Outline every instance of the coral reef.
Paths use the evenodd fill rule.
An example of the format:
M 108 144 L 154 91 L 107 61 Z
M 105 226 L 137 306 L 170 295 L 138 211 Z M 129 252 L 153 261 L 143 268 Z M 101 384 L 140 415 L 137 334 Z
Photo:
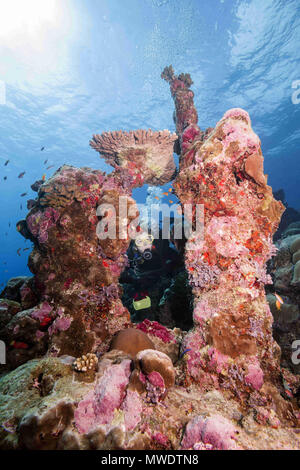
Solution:
M 252 129 L 249 114 L 241 109 L 229 109 L 214 128 L 201 131 L 191 89 L 192 81 L 189 74 L 176 75 L 170 65 L 161 75 L 169 83 L 175 104 L 176 136 L 164 131 L 112 132 L 94 136 L 91 144 L 115 169 L 110 175 L 87 168 L 62 167 L 47 181 L 37 181 L 32 187 L 37 193 L 36 199 L 28 201 L 28 216 L 17 224 L 18 233 L 32 241 L 33 249 L 28 262 L 33 278 L 12 278 L 0 296 L 0 336 L 7 344 L 7 365 L 0 368 L 0 449 L 55 450 L 167 450 L 300 449 L 299 368 L 289 362 L 291 341 L 299 334 L 300 230 L 297 223 L 289 226 L 275 248 L 272 238 L 284 209 L 282 203 L 275 200 L 263 171 L 263 159 L 259 139 Z M 164 272 L 163 293 L 157 288 L 157 316 L 140 318 L 133 324 L 128 310 L 123 304 L 121 278 L 129 264 L 130 238 L 129 226 L 138 213 L 131 189 L 147 183 L 155 185 L 163 184 L 175 177 L 173 149 L 180 155 L 180 164 L 173 187 L 183 207 L 185 219 L 190 231 L 181 247 L 184 252 L 185 272 L 182 260 L 175 259 L 173 277 Z M 106 219 L 108 230 L 113 211 L 116 216 L 116 237 L 98 237 L 97 229 Z M 120 197 L 132 211 L 124 214 L 120 206 Z M 203 218 L 198 228 L 199 206 L 204 207 Z M 103 203 L 107 209 L 99 214 L 98 208 Z M 272 328 L 283 353 L 272 336 Z

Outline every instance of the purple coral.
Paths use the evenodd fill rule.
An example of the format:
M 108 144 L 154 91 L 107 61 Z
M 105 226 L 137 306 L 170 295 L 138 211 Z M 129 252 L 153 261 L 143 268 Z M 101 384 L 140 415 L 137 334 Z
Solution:
M 43 243 L 47 242 L 48 238 L 48 232 L 51 227 L 55 226 L 59 218 L 59 214 L 58 211 L 51 207 L 48 207 L 44 212 L 40 210 L 32 214 L 27 217 L 27 225 L 29 230 L 35 238 L 37 238 L 39 243 L 43 244 Z
M 84 290 L 79 294 L 79 298 L 86 304 L 89 303 L 94 303 L 100 305 L 104 305 L 108 303 L 118 299 L 119 297 L 119 289 L 117 285 L 113 283 L 107 286 L 104 286 L 96 292 L 89 292 L 88 290 Z
M 48 329 L 48 332 L 50 336 L 56 334 L 61 331 L 67 331 L 69 328 L 72 322 L 72 317 L 68 315 L 64 315 L 63 310 L 59 309 L 57 313 L 58 315 L 57 317 L 52 324 Z
M 44 302 L 36 309 L 35 309 L 31 315 L 32 318 L 37 319 L 42 323 L 50 314 L 52 312 L 53 308 L 48 302 Z
M 253 363 L 248 365 L 248 372 L 246 376 L 245 377 L 245 383 L 250 386 L 256 390 L 260 390 L 264 382 L 264 375 L 262 370 L 257 360 L 253 360 L 255 361 Z

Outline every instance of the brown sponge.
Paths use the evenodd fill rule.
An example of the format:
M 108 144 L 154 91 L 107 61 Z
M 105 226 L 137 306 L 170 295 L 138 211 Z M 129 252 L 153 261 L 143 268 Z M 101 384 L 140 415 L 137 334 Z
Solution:
M 124 352 L 134 358 L 138 352 L 147 349 L 156 349 L 153 343 L 145 333 L 140 330 L 132 328 L 128 328 L 120 331 L 113 337 L 110 347 L 110 351 L 116 349 Z

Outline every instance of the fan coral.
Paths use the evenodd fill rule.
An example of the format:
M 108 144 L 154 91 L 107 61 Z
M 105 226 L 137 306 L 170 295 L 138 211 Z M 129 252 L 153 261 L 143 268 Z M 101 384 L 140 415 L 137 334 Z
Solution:
M 38 211 L 33 213 L 28 216 L 26 220 L 28 228 L 32 235 L 36 238 L 40 244 L 46 243 L 48 239 L 48 233 L 49 229 L 56 225 L 59 218 L 59 213 L 53 208 L 49 207 L 44 211 Z

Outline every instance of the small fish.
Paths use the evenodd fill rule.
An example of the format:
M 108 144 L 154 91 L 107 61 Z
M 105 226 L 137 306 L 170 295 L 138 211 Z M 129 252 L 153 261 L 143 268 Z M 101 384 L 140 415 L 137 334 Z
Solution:
M 182 352 L 179 357 L 180 360 L 184 355 L 190 351 L 191 351 L 191 347 L 190 349 L 187 349 Z
M 18 426 L 13 424 L 13 420 L 7 420 L 7 421 L 3 423 L 0 425 L 5 431 L 9 433 L 13 433 L 16 432 L 17 427 Z
M 11 223 L 9 222 L 8 226 L 11 227 Z
M 44 147 L 45 146 L 41 147 L 41 151 L 42 151 L 46 148 Z
M 276 302 L 276 306 L 279 311 L 281 308 L 281 306 L 284 302 L 282 298 L 275 292 Z
M 173 200 L 169 200 L 169 202 L 171 205 L 174 201 Z
M 171 188 L 170 187 L 168 191 L 171 192 L 174 190 Z
M 23 176 L 24 176 L 26 172 L 24 171 L 25 172 L 21 172 L 18 176 L 19 179 L 23 178 Z
M 20 206 L 20 210 L 23 210 L 23 207 L 21 203 Z
M 44 162 L 44 165 L 47 164 L 48 160 L 47 158 Z
M 168 196 L 170 194 L 168 192 L 164 192 L 163 195 Z
M 24 248 L 23 251 L 24 252 L 29 250 L 31 248 Z
M 157 196 L 155 196 L 155 199 L 159 200 L 160 198 Z
M 109 265 L 106 261 L 102 260 L 104 261 L 102 263 L 104 267 L 109 267 Z
M 10 161 L 11 160 L 7 160 L 4 165 L 5 166 L 7 166 Z
M 46 176 L 44 173 L 42 176 L 42 181 L 44 182 L 46 178 Z
M 27 195 L 27 192 L 23 193 L 22 192 L 21 197 L 23 197 Z
M 6 175 L 3 179 L 6 181 L 7 180 L 7 176 Z
M 20 254 L 21 249 L 20 247 L 17 251 L 18 256 L 22 256 Z
M 46 168 L 48 170 L 54 167 L 54 165 L 52 165 Z

